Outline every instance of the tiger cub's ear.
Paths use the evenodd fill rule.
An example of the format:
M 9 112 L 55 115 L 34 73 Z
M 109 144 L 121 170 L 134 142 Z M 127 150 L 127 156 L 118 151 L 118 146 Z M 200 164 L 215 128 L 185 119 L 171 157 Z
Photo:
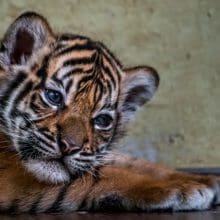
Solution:
M 122 81 L 121 89 L 120 102 L 120 111 L 122 115 L 122 121 L 129 121 L 132 117 L 137 109 L 151 99 L 156 91 L 159 85 L 159 76 L 157 72 L 157 71 L 150 67 L 134 67 L 136 68 L 132 68 L 125 70 L 124 69 L 125 75 L 125 76 Z
M 20 16 L 11 24 L 6 33 L 1 43 L 0 54 L 0 64 L 8 66 L 16 64 L 18 65 L 22 64 L 22 65 L 26 64 L 33 55 L 45 46 L 51 44 L 54 40 L 54 36 L 51 29 L 46 20 L 42 16 L 37 14 L 33 12 L 26 12 Z

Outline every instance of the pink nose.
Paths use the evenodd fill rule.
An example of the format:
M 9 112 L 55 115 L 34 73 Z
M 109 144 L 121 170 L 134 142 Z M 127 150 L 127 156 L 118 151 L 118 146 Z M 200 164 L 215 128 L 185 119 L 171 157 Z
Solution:
M 71 155 L 76 153 L 80 151 L 81 148 L 75 144 L 66 142 L 67 141 L 62 141 L 61 148 L 62 153 L 65 155 Z

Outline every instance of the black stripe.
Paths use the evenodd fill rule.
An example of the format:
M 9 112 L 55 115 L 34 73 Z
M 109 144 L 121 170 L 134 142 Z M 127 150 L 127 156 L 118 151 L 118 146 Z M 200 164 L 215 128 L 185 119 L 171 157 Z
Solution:
M 49 132 L 50 131 L 48 127 L 44 127 L 37 129 L 41 132 Z
M 43 132 L 42 131 L 42 135 L 43 135 L 48 139 L 51 141 L 55 142 L 55 140 L 53 136 L 47 133 Z
M 112 98 L 112 86 L 110 85 L 112 85 L 110 81 L 106 80 L 108 81 L 106 82 L 109 93 L 110 99 Z
M 87 211 L 88 209 L 88 199 L 86 196 L 82 201 L 77 210 L 78 211 Z
M 62 76 L 62 80 L 63 80 L 76 73 L 80 73 L 83 72 L 83 68 L 76 68 L 72 70 L 66 73 L 64 73 L 66 74 Z
M 101 182 L 100 170 L 101 166 L 96 166 L 96 168 L 94 172 L 94 177 L 93 175 L 94 179 L 93 177 L 94 181 L 92 187 L 94 187 L 100 180 Z
M 96 84 L 96 88 L 97 86 L 98 88 L 95 95 L 96 100 L 95 98 L 95 102 L 94 106 L 96 106 L 99 101 L 100 101 L 103 94 L 104 88 L 101 82 L 99 81 L 101 80 L 97 80 Z M 98 96 L 96 98 L 96 96 L 98 92 Z
M 78 44 L 74 45 L 62 50 L 59 52 L 54 56 L 55 58 L 59 56 L 66 55 L 64 54 L 69 53 L 73 51 L 80 51 L 85 50 L 90 51 L 98 49 L 92 44 L 88 44 L 86 41 L 86 44 Z
M 108 142 L 110 137 L 105 137 L 102 135 L 100 135 L 100 139 L 101 138 L 103 142 Z M 106 133 L 111 131 L 111 128 L 107 130 L 102 130 L 103 133 Z
M 36 137 L 39 143 L 40 142 L 41 142 L 49 148 L 51 149 L 55 149 L 54 148 L 51 144 L 50 146 L 50 143 L 49 143 L 45 140 L 38 136 Z M 45 136 L 46 139 L 46 135 L 44 133 L 40 133 Z M 49 152 L 46 148 L 45 150 Z M 53 139 L 52 141 L 54 141 Z
M 94 111 L 94 109 L 96 106 L 96 102 L 97 98 L 96 98 L 98 91 L 99 93 L 98 88 L 99 90 L 98 85 L 96 85 L 95 88 L 93 96 L 94 108 L 91 110 Z
M 74 98 L 76 99 L 76 98 L 84 93 L 88 93 L 88 89 L 89 89 L 88 85 L 84 85 L 86 86 L 82 86 L 82 87 L 78 89 L 77 93 Z
M 78 73 L 76 74 L 83 73 L 91 73 L 93 70 L 93 68 L 91 68 L 85 71 L 83 68 L 78 68 L 80 67 L 76 68 L 72 70 L 69 72 L 67 72 L 63 77 L 62 75 L 62 80 L 63 80 L 71 76 L 72 75 Z
M 37 94 L 36 93 L 32 93 L 30 100 L 30 104 L 31 103 L 35 102 L 37 98 Z
M 125 208 L 123 204 L 123 197 L 120 196 L 115 193 L 116 194 L 108 195 L 103 198 L 101 198 L 98 200 L 95 199 L 93 203 L 93 207 L 91 207 L 91 210 L 97 211 L 96 210 L 100 211 L 113 212 L 125 211 Z
M 30 92 L 33 87 L 33 83 L 34 82 L 31 81 L 27 82 L 25 86 L 20 93 L 16 98 L 14 101 L 14 104 L 16 104 Z
M 79 206 L 77 211 L 88 211 L 89 208 L 91 211 L 91 207 L 93 206 L 93 204 L 89 205 L 88 201 L 89 201 L 88 197 L 88 193 L 83 200 L 81 202 Z M 101 179 L 100 174 L 100 167 L 96 167 L 95 172 L 94 170 L 94 175 L 92 176 L 93 178 L 93 182 L 91 186 L 92 189 Z M 90 209 L 89 207 L 90 205 Z
M 71 87 L 72 87 L 73 82 L 74 81 L 70 79 L 67 84 L 66 89 L 65 87 L 66 94 L 68 94 Z
M 40 106 L 39 106 L 36 104 L 32 102 L 30 102 L 30 106 L 31 110 L 35 113 L 39 113 L 40 109 L 41 109 Z
M 44 87 L 45 86 L 45 82 L 47 77 L 47 72 L 49 60 L 49 56 L 46 56 L 43 61 L 42 64 L 41 68 L 36 72 L 36 76 L 40 78 L 41 79 L 41 83 L 40 81 L 39 85 L 36 86 L 36 89 L 40 87 Z
M 84 84 L 89 81 L 93 79 L 94 77 L 94 75 L 90 74 L 92 75 L 88 75 L 84 77 L 79 81 L 78 80 L 77 90 L 81 88 L 79 87 L 83 86 L 81 85 Z
M 68 189 L 70 185 L 71 184 L 68 184 L 66 185 L 61 188 L 59 193 L 56 199 L 52 204 L 45 212 L 48 213 L 55 213 L 63 211 L 62 210 L 62 206 L 61 208 L 62 203 L 64 200 Z
M 58 51 L 62 49 L 63 48 L 67 47 L 68 45 L 65 44 L 61 42 L 60 42 L 55 46 L 54 51 L 53 55 L 55 53 L 56 55 L 56 51 Z
M 115 103 L 106 102 L 102 107 L 100 110 L 100 111 L 104 109 L 113 110 L 117 109 L 116 108 L 116 107 Z
M 21 157 L 22 160 L 26 160 L 30 158 L 36 159 L 32 157 L 36 156 L 39 156 L 40 152 L 36 149 L 32 147 L 34 143 L 31 141 L 28 143 L 27 143 L 23 141 L 19 141 L 18 144 L 20 146 L 19 153 Z
M 114 55 L 104 44 L 100 42 L 96 42 L 96 44 L 100 44 L 99 45 L 102 49 L 103 53 L 108 54 L 109 57 L 110 55 L 110 58 L 114 60 L 119 67 L 122 68 L 122 66 L 118 59 L 114 56 Z
M 95 53 L 90 57 L 76 58 L 68 60 L 64 62 L 63 66 L 68 66 L 72 65 L 73 66 L 79 64 L 90 64 L 94 62 L 97 56 L 97 53 Z
M 63 82 L 63 81 L 57 78 L 57 71 L 52 77 L 52 78 L 55 82 L 63 87 L 64 87 Z
M 18 210 L 19 204 L 20 201 L 18 199 L 14 199 L 11 204 L 7 211 L 7 212 L 11 214 L 15 214 Z
M 15 118 L 17 116 L 16 112 L 18 111 L 17 106 L 19 102 L 20 101 L 27 95 L 28 95 L 31 90 L 33 87 L 33 82 L 29 81 L 29 83 L 28 81 L 22 90 L 15 99 L 13 103 L 12 112 L 11 110 L 10 115 L 13 117 L 11 118 Z
M 40 195 L 32 205 L 29 211 L 29 213 L 37 213 L 38 211 L 38 207 L 41 201 L 42 197 L 42 195 Z
M 63 34 L 60 36 L 58 38 L 59 41 L 64 41 L 75 40 L 79 39 L 80 40 L 89 40 L 89 38 L 84 36 L 71 34 L 67 33 L 65 34 Z
M 19 112 L 14 114 L 16 114 L 16 115 L 20 117 L 24 120 L 24 124 L 23 124 L 18 127 L 22 130 L 25 130 L 31 127 L 32 125 L 29 119 L 30 119 L 31 115 L 29 113 L 23 112 Z
M 113 85 L 113 89 L 114 87 L 115 89 L 117 84 L 112 72 L 110 70 L 108 67 L 103 65 L 102 67 L 105 73 L 107 73 L 107 75 L 110 79 L 110 80 Z
M 47 69 L 47 65 L 49 64 L 45 63 L 36 73 L 37 76 L 43 80 L 41 81 L 45 81 L 45 80 L 47 76 L 46 71 Z
M 2 114 L 3 113 L 5 108 L 7 107 L 10 97 L 15 89 L 25 80 L 27 76 L 26 73 L 20 71 L 11 83 L 10 82 L 7 88 L 0 97 L 0 113 L 1 125 L 3 121 L 4 123 L 4 127 L 7 128 L 7 119 L 5 123 L 4 118 Z
M 77 158 L 73 159 L 79 162 L 87 163 L 91 164 L 92 161 L 88 159 L 84 159 Z
M 1 99 L 0 106 L 1 107 L 7 106 L 7 102 L 9 99 L 14 90 L 15 89 L 26 79 L 27 75 L 23 72 L 19 72 L 17 76 L 15 78 L 8 86 L 7 90 L 1 95 Z
M 103 55 L 108 62 L 109 64 L 115 71 L 114 73 L 116 74 L 119 81 L 121 80 L 121 76 L 117 69 L 116 69 L 114 64 L 110 58 L 105 54 L 103 54 Z
M 33 157 L 40 157 L 41 154 L 42 156 L 42 152 L 38 150 L 40 149 L 44 152 L 50 153 L 50 151 L 49 151 L 35 142 L 35 141 L 30 138 L 27 137 L 28 142 L 22 141 L 24 140 L 19 140 L 18 144 L 20 147 L 19 152 L 21 155 L 23 160 L 25 160 L 29 158 L 36 159 Z
M 34 95 L 33 93 L 30 99 L 30 106 L 29 106 L 31 110 L 35 113 L 39 113 L 40 108 L 41 109 L 35 102 L 37 98 L 37 96 L 35 92 Z

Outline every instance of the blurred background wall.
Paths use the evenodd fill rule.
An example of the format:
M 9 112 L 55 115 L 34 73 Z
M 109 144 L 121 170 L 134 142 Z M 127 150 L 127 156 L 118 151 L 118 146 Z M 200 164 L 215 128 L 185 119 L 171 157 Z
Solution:
M 161 78 L 160 88 L 154 99 L 137 114 L 137 118 L 129 127 L 129 136 L 121 142 L 120 149 L 153 161 L 158 161 L 173 166 L 220 166 L 220 37 L 220 0 L 162 0 L 92 0 L 49 0 L 45 1 L 25 0 L 0 0 L 0 37 L 4 34 L 9 24 L 21 13 L 27 10 L 33 10 L 40 13 L 47 17 L 53 28 L 59 32 L 71 32 L 85 35 L 104 42 L 120 59 L 125 66 L 133 66 L 143 64 L 147 64 L 156 68 L 160 74 Z

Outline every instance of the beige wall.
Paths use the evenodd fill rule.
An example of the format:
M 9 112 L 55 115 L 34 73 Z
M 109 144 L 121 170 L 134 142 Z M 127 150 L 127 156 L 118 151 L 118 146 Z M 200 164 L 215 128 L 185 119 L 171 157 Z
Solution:
M 139 113 L 136 121 L 130 125 L 130 135 L 124 142 L 127 146 L 126 150 L 149 159 L 159 161 L 174 166 L 215 166 L 220 165 L 220 58 L 220 0 L 109 0 L 68 0 L 64 1 L 56 0 L 39 1 L 31 0 L 0 0 L 0 32 L 2 36 L 7 27 L 14 18 L 26 10 L 33 10 L 41 13 L 48 18 L 53 27 L 60 32 L 64 31 L 83 34 L 102 41 L 117 55 L 126 66 L 145 64 L 151 65 L 158 69 L 161 77 L 161 83 L 160 88 L 154 100 Z

